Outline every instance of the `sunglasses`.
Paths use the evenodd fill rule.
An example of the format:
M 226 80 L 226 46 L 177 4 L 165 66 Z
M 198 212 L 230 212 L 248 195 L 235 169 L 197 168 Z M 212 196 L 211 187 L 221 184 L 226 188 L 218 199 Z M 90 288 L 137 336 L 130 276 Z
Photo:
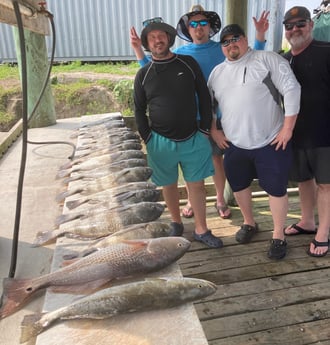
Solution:
M 148 19 L 142 22 L 143 27 L 147 27 L 149 25 L 153 23 L 163 23 L 163 19 L 160 17 L 156 17 L 154 18 Z
M 193 21 L 189 22 L 189 26 L 192 28 L 197 28 L 199 24 L 202 27 L 207 26 L 209 23 L 209 21 L 205 19 L 197 21 Z
M 242 36 L 237 35 L 235 36 L 233 36 L 233 38 L 222 41 L 221 44 L 223 47 L 227 47 L 228 46 L 232 43 L 234 43 L 240 41 L 241 37 Z
M 293 30 L 293 29 L 295 25 L 297 28 L 302 28 L 306 26 L 308 21 L 306 20 L 299 20 L 301 21 L 291 22 L 293 23 L 288 23 L 284 24 L 285 29 L 286 31 L 290 31 Z

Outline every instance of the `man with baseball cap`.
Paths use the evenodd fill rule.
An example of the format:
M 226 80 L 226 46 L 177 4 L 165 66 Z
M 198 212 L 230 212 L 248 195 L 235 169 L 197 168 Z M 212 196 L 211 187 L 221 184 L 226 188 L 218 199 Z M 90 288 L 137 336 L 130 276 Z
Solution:
M 290 175 L 290 179 L 298 183 L 301 211 L 301 219 L 295 224 L 288 226 L 285 230 L 285 235 L 314 234 L 315 236 L 306 252 L 313 257 L 325 256 L 329 250 L 330 206 L 330 103 L 330 43 L 314 40 L 312 34 L 314 24 L 307 8 L 299 6 L 294 6 L 286 12 L 283 21 L 285 32 L 285 36 L 291 46 L 291 50 L 283 55 L 289 62 L 294 73 L 301 86 L 301 102 L 299 114 L 292 138 L 293 148 L 293 164 Z M 318 225 L 316 230 L 316 221 L 314 212 L 317 207 L 318 215 Z
M 268 257 L 272 259 L 282 259 L 286 254 L 286 243 L 283 232 L 287 213 L 288 205 L 287 187 L 289 170 L 291 162 L 291 146 L 290 141 L 299 109 L 300 95 L 300 87 L 287 61 L 276 52 L 251 50 L 248 45 L 248 41 L 243 29 L 238 24 L 231 24 L 222 29 L 220 36 L 221 48 L 227 59 L 214 68 L 209 77 L 208 84 L 214 105 L 219 107 L 222 114 L 221 119 L 222 130 L 218 130 L 215 139 L 219 147 L 225 149 L 224 166 L 227 178 L 243 216 L 243 223 L 236 235 L 236 240 L 240 243 L 248 243 L 258 231 L 258 226 L 254 219 L 250 186 L 253 180 L 257 178 L 260 186 L 269 194 L 269 203 L 273 221 L 273 235 L 268 252 Z M 281 97 L 283 97 L 284 109 L 282 107 Z
M 163 195 L 171 217 L 171 236 L 182 236 L 184 229 L 180 214 L 178 185 L 178 169 L 181 168 L 189 192 L 191 203 L 195 212 L 195 225 L 194 238 L 212 248 L 222 247 L 222 241 L 213 235 L 207 227 L 206 220 L 206 193 L 204 185 L 204 179 L 214 174 L 214 169 L 211 157 L 211 149 L 208 138 L 212 120 L 211 100 L 206 83 L 199 65 L 191 56 L 174 54 L 170 49 L 174 42 L 176 33 L 174 28 L 158 19 L 153 19 L 145 22 L 141 35 L 141 41 L 145 49 L 149 50 L 152 55 L 152 60 L 138 71 L 134 84 L 135 116 L 138 130 L 146 145 L 149 166 L 153 169 L 152 179 L 155 184 L 163 187 Z M 197 121 L 197 111 L 200 115 L 201 120 Z

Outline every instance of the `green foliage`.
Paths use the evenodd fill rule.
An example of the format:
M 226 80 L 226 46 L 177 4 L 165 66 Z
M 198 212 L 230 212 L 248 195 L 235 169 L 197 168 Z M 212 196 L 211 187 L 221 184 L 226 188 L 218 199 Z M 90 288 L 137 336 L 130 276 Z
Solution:
M 12 78 L 19 79 L 19 73 L 17 65 L 5 64 L 0 64 L 0 79 L 5 79 Z
M 81 98 L 80 97 L 82 93 L 82 91 L 89 88 L 91 84 L 83 80 L 80 80 L 79 82 L 67 84 L 54 84 L 53 87 L 54 92 L 57 100 L 64 102 L 70 106 L 77 105 L 81 102 Z
M 133 87 L 134 81 L 132 80 L 122 80 L 118 82 L 114 88 L 114 95 L 116 99 L 116 100 L 121 106 L 123 110 L 122 111 L 123 115 L 129 115 L 133 113 L 134 104 L 133 95 Z

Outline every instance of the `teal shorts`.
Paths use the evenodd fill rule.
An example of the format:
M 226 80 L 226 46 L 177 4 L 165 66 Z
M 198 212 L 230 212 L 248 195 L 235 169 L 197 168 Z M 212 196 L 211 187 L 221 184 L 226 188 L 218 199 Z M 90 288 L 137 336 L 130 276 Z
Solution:
M 185 181 L 190 182 L 196 182 L 214 175 L 214 169 L 212 161 L 212 152 L 209 140 L 205 135 L 198 131 L 189 139 L 185 141 L 173 141 L 154 132 L 146 145 L 147 149 L 147 153 L 148 165 L 152 168 L 153 172 L 151 179 L 158 186 L 163 186 L 170 185 L 178 181 L 179 166 L 180 167 Z

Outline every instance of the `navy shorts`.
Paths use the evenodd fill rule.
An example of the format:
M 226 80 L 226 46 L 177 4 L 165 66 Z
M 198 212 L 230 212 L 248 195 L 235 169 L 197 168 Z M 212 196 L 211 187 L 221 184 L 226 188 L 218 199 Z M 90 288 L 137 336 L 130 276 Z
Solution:
M 224 167 L 227 179 L 233 191 L 237 192 L 242 190 L 248 188 L 254 179 L 258 179 L 260 187 L 271 196 L 280 197 L 285 195 L 287 191 L 289 172 L 292 160 L 292 154 L 291 143 L 289 143 L 285 150 L 279 149 L 278 151 L 274 150 L 276 145 L 268 145 L 261 148 L 250 150 L 239 148 L 232 144 L 225 150 L 224 161 Z
M 158 186 L 164 186 L 172 184 L 178 181 L 179 167 L 180 167 L 185 181 L 190 182 L 195 182 L 203 180 L 208 177 L 214 175 L 214 169 L 212 159 L 212 153 L 210 144 L 208 139 L 205 135 L 198 131 L 189 139 L 184 141 L 173 141 L 152 131 L 152 135 L 150 139 L 147 143 L 147 153 L 148 165 L 152 168 L 153 172 L 151 178 L 154 183 Z
M 293 149 L 293 161 L 292 166 L 290 172 L 290 180 L 297 182 L 302 182 L 310 180 L 315 178 L 316 183 L 321 184 L 330 184 L 330 147 L 319 147 L 321 148 L 303 149 Z

